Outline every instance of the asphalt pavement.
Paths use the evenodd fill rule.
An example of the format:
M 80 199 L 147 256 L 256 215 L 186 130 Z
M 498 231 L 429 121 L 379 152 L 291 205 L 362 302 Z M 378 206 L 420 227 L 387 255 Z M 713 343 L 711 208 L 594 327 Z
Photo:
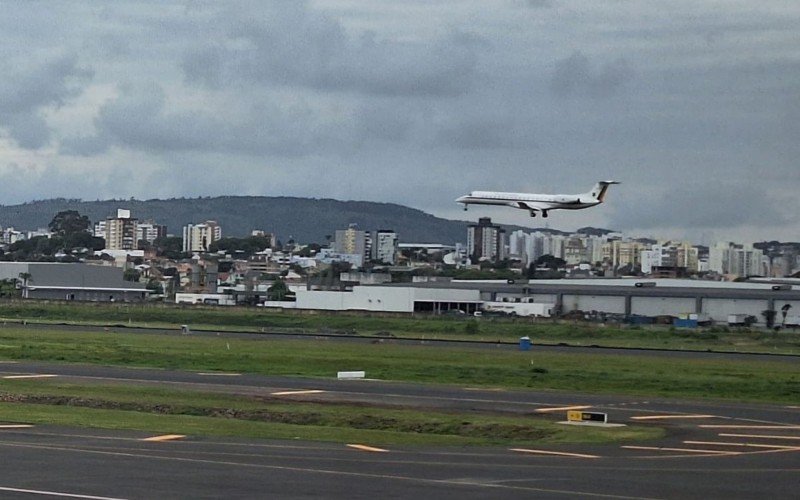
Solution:
M 368 442 L 340 444 L 212 438 L 190 435 L 160 437 L 139 432 L 46 427 L 0 427 L 0 451 L 3 457 L 0 498 L 66 497 L 77 498 L 460 498 L 555 498 L 578 497 L 634 498 L 796 498 L 800 475 L 800 406 L 629 397 L 542 391 L 505 391 L 477 388 L 372 381 L 275 377 L 229 373 L 211 373 L 16 362 L 0 364 L 0 377 L 55 377 L 83 382 L 149 384 L 256 395 L 286 400 L 356 402 L 387 406 L 424 407 L 448 410 L 548 415 L 560 420 L 571 407 L 607 413 L 611 422 L 666 427 L 668 436 L 655 442 L 626 444 L 483 448 L 377 447 Z

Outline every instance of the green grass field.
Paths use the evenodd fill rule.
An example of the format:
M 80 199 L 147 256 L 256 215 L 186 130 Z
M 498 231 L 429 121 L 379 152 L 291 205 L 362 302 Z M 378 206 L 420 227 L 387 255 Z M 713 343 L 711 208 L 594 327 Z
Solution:
M 626 327 L 585 323 L 568 323 L 518 318 L 483 318 L 479 319 L 456 317 L 389 317 L 342 313 L 300 313 L 293 311 L 277 311 L 254 308 L 230 308 L 157 304 L 105 304 L 26 302 L 0 302 L 0 319 L 95 325 L 117 325 L 177 328 L 186 323 L 194 329 L 311 333 L 336 333 L 367 336 L 386 335 L 409 338 L 444 339 L 460 339 L 493 342 L 514 342 L 522 336 L 528 336 L 538 343 L 670 349 L 784 353 L 800 355 L 800 333 L 791 331 L 733 330 L 723 327 L 700 330 L 687 330 L 664 327 Z
M 789 359 L 768 362 L 715 359 L 692 359 L 639 355 L 548 353 L 533 351 L 522 352 L 508 346 L 493 348 L 396 345 L 390 341 L 374 343 L 338 342 L 334 340 L 259 340 L 193 336 L 116 333 L 82 333 L 6 327 L 0 329 L 0 359 L 50 361 L 150 367 L 205 371 L 211 370 L 312 377 L 334 377 L 339 370 L 365 370 L 369 378 L 427 383 L 443 383 L 523 389 L 561 390 L 575 392 L 627 394 L 650 396 L 720 398 L 742 401 L 796 403 L 800 398 L 800 368 Z

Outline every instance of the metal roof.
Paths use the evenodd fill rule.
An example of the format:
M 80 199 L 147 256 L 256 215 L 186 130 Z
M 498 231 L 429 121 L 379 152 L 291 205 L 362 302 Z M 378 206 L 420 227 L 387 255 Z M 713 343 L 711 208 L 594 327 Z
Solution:
M 734 283 L 738 286 L 703 286 L 703 281 L 695 281 L 691 287 L 682 282 L 688 280 L 673 280 L 672 286 L 665 280 L 600 280 L 585 279 L 587 280 L 517 280 L 513 283 L 493 281 L 462 281 L 407 283 L 386 284 L 382 286 L 405 286 L 425 288 L 477 289 L 485 293 L 502 293 L 526 295 L 537 294 L 568 294 L 610 296 L 671 297 L 697 297 L 730 299 L 785 300 L 800 300 L 800 289 L 784 290 L 773 290 L 771 285 L 761 283 L 745 287 L 739 286 L 745 283 Z M 636 287 L 635 282 L 656 282 L 655 286 Z

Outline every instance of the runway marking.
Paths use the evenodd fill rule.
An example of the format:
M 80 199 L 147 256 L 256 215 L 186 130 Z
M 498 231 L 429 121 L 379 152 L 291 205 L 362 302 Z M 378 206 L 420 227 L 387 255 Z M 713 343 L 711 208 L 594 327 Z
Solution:
M 771 439 L 786 440 L 800 440 L 800 436 L 789 436 L 771 435 L 749 434 L 739 434 L 719 433 L 718 435 L 721 437 L 732 437 L 755 438 Z
M 165 435 L 155 436 L 147 438 L 141 439 L 141 441 L 156 442 L 161 442 L 181 439 L 186 437 L 185 435 L 173 434 L 167 434 Z
M 499 392 L 504 392 L 507 390 L 503 388 L 490 388 L 472 387 L 468 387 L 463 389 L 466 391 L 478 391 Z
M 0 429 L 11 429 L 28 428 L 35 427 L 31 424 L 0 424 Z
M 59 375 L 51 374 L 31 374 L 27 375 L 10 375 L 1 377 L 4 379 L 22 379 L 43 378 L 49 378 L 56 377 Z
M 544 408 L 536 409 L 535 412 L 539 413 L 554 412 L 558 411 L 581 410 L 591 408 L 591 406 L 569 406 L 567 407 L 560 407 Z
M 786 406 L 786 408 L 791 409 L 800 409 L 800 406 Z
M 777 449 L 800 449 L 796 446 L 773 445 L 753 443 L 724 442 L 694 441 L 683 441 L 684 444 L 701 445 L 723 446 L 744 447 L 762 448 Z
M 714 418 L 718 417 L 714 415 L 686 414 L 688 415 L 662 415 L 640 416 L 634 416 L 629 418 L 632 420 L 651 420 L 674 419 L 695 419 Z
M 736 452 L 716 450 L 710 450 L 694 449 L 682 448 L 660 447 L 634 446 L 628 445 L 626 446 L 621 446 L 621 448 L 634 450 L 655 451 L 664 451 L 685 452 L 710 455 L 740 455 L 742 452 Z
M 8 360 L 0 360 L 0 364 L 16 364 L 20 363 L 18 361 Z
M 59 492 L 40 490 L 24 489 L 8 487 L 0 487 L 0 491 L 41 495 L 61 497 L 76 498 L 94 500 L 124 500 L 124 499 L 113 497 L 94 496 L 88 495 L 74 494 Z
M 206 376 L 241 376 L 241 373 L 234 373 L 214 372 L 199 372 L 201 373 L 197 373 L 197 375 Z
M 321 390 L 292 390 L 288 391 L 284 391 L 274 392 L 270 394 L 275 396 L 298 395 L 323 393 L 327 391 Z
M 549 455 L 569 457 L 580 458 L 600 458 L 599 456 L 593 455 L 573 453 L 564 452 L 560 452 L 545 450 L 541 450 L 518 448 L 510 448 L 509 451 L 532 454 Z
M 365 445 L 357 444 L 348 444 L 345 446 L 362 451 L 371 452 L 389 452 L 389 450 Z
M 800 429 L 800 425 L 699 425 L 700 428 L 721 429 L 780 429 L 793 430 Z

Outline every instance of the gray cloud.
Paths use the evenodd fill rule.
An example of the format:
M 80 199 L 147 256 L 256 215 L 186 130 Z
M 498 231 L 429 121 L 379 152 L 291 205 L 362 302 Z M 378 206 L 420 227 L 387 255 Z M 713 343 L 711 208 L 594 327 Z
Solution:
M 12 1 L 0 17 L 0 44 L 9 55 L 0 65 L 5 77 L 0 81 L 0 166 L 14 162 L 35 167 L 13 170 L 22 189 L 3 192 L 10 197 L 141 197 L 247 193 L 368 199 L 404 203 L 448 216 L 458 208 L 451 199 L 472 189 L 560 192 L 581 191 L 598 178 L 613 177 L 625 182 L 599 209 L 553 214 L 552 227 L 605 225 L 658 232 L 713 225 L 718 235 L 775 237 L 800 228 L 790 214 L 800 209 L 797 201 L 800 118 L 798 43 L 794 27 L 800 23 L 800 8 L 780 0 L 733 2 L 724 9 L 702 2 L 672 4 L 668 13 L 654 3 L 599 0 L 575 9 L 557 0 L 507 0 L 494 10 L 477 0 L 442 2 L 374 0 L 370 2 L 251 1 L 199 2 L 118 2 L 98 10 L 96 3 L 76 0 L 68 5 Z M 501 222 L 530 224 L 524 213 L 500 208 L 486 212 Z M 68 175 L 78 164 L 93 169 L 94 182 Z M 47 183 L 37 176 L 46 168 Z
M 586 95 L 593 97 L 607 97 L 617 92 L 620 87 L 633 78 L 633 72 L 629 64 L 625 59 L 619 58 L 595 68 L 581 51 L 577 51 L 568 57 L 557 62 L 551 81 L 551 88 L 557 96 Z
M 265 8 L 262 16 L 245 20 L 233 16 L 210 33 L 210 39 L 204 46 L 187 52 L 182 62 L 186 81 L 215 88 L 225 84 L 240 82 L 267 84 L 297 85 L 332 91 L 352 91 L 381 95 L 399 95 L 450 96 L 462 94 L 471 88 L 477 63 L 477 49 L 481 42 L 474 36 L 456 31 L 435 40 L 421 42 L 403 41 L 381 38 L 377 32 L 367 31 L 356 37 L 349 35 L 335 19 L 309 9 L 305 2 L 292 2 Z
M 718 180 L 713 182 L 697 183 L 687 183 L 677 188 L 656 196 L 648 196 L 646 192 L 628 196 L 627 203 L 616 203 L 611 221 L 618 227 L 626 229 L 647 229 L 651 228 L 677 226 L 694 229 L 699 228 L 734 228 L 749 225 L 775 225 L 788 223 L 784 207 L 775 196 L 751 185 Z
M 194 151 L 217 152 L 240 155 L 271 155 L 291 157 L 308 155 L 332 145 L 338 147 L 342 142 L 353 143 L 348 136 L 352 130 L 351 126 L 323 120 L 302 108 L 282 108 L 269 102 L 253 102 L 245 109 L 230 109 L 198 107 L 185 108 L 171 105 L 161 85 L 151 83 L 144 85 L 127 85 L 122 88 L 120 95 L 102 105 L 95 120 L 97 134 L 89 136 L 71 136 L 63 141 L 61 151 L 66 154 L 91 155 L 108 150 L 111 145 L 157 154 L 176 151 Z
M 16 61 L 8 61 L 3 69 L 4 76 L 0 81 L 0 125 L 19 146 L 26 149 L 37 149 L 48 143 L 51 131 L 42 113 L 47 109 L 58 108 L 81 93 L 92 75 L 92 71 L 79 66 L 75 55 L 64 55 L 40 61 L 32 58 L 17 66 Z

